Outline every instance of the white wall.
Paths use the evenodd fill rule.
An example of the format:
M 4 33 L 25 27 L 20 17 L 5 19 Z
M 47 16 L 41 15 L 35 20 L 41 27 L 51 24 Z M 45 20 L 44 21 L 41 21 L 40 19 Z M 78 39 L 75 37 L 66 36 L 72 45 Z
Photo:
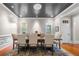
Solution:
M 27 30 L 28 33 L 33 32 L 36 30 L 38 30 L 40 32 L 44 32 L 45 34 L 45 25 L 48 24 L 52 24 L 52 28 L 53 28 L 54 24 L 53 22 L 53 18 L 23 18 L 19 19 L 20 21 L 19 22 L 25 21 L 27 24 L 28 32 Z M 21 34 L 21 27 L 19 31 Z M 52 34 L 53 34 L 53 30 L 52 29 Z M 21 25 L 21 24 L 22 23 L 18 24 Z
M 9 34 L 13 33 L 17 33 L 17 18 L 7 9 L 4 5 L 0 4 L 0 35 Z
M 59 32 L 56 32 L 55 30 L 55 38 L 58 38 L 60 31 L 60 25 L 61 19 L 59 18 L 55 18 L 54 25 L 56 26 L 54 27 L 59 26 Z
M 72 17 L 73 21 L 73 42 L 77 44 L 78 42 L 79 44 L 79 14 L 77 15 L 76 15 Z

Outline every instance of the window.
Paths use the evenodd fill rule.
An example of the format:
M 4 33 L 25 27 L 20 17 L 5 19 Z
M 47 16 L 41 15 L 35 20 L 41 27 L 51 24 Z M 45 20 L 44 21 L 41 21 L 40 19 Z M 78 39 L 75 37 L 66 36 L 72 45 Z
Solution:
M 50 33 L 51 35 L 51 29 L 52 31 L 51 25 L 46 25 L 46 30 L 45 28 L 46 32 L 46 33 Z
M 22 23 L 22 27 L 21 30 L 22 28 L 22 32 L 23 34 L 27 33 L 27 23 Z

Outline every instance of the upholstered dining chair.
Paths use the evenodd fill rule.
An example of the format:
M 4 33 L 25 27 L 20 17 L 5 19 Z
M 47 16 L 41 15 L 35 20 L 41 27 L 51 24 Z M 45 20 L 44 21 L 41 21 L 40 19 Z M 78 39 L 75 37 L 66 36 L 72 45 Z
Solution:
M 53 50 L 52 46 L 53 48 L 53 43 L 54 35 L 48 34 L 46 34 L 45 37 L 45 47 L 44 48 L 46 52 L 48 49 L 52 52 L 53 55 Z
M 18 54 L 19 52 L 21 47 L 24 47 L 25 49 L 24 50 L 26 51 L 26 46 L 25 35 L 17 35 L 18 41 Z
M 31 51 L 35 51 L 37 47 L 37 37 L 38 39 L 37 34 L 33 33 L 32 32 L 29 36 L 29 50 Z
M 45 43 L 46 47 L 52 47 L 54 36 L 55 35 L 48 34 L 46 35 L 45 36 Z

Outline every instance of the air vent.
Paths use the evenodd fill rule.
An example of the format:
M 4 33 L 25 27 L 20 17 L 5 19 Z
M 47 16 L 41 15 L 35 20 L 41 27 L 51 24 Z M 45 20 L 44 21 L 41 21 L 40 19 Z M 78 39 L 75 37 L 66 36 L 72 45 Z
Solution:
M 68 22 L 70 21 L 66 20 L 61 21 L 65 24 L 70 23 Z

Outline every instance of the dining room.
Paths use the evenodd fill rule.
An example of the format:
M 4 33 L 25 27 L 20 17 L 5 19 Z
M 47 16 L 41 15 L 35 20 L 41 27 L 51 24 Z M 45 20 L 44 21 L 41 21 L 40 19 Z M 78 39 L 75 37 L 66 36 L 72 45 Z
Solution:
M 21 56 L 55 56 L 53 55 L 58 56 L 68 56 L 69 53 L 63 51 L 62 48 L 62 44 L 63 46 L 62 42 L 65 43 L 72 43 L 71 36 L 71 29 L 70 24 L 71 24 L 70 22 L 71 18 L 63 15 L 63 14 L 60 13 L 64 11 L 65 9 L 66 11 L 63 13 L 68 12 L 70 11 L 67 11 L 71 9 L 68 9 L 71 7 L 72 8 L 74 7 L 72 3 L 2 3 L 4 4 L 0 4 L 1 13 L 0 24 L 1 22 L 0 28 L 1 26 L 0 31 L 1 29 L 0 36 L 1 34 L 1 39 L 5 39 L 1 41 L 1 48 L 5 47 L 7 43 L 10 46 L 6 48 L 3 50 L 2 48 L 0 55 L 4 55 Z M 58 16 L 64 16 L 62 17 L 56 17 Z M 67 29 L 67 30 L 65 29 L 66 27 Z M 11 34 L 9 35 L 6 34 Z M 10 39 L 12 40 L 7 40 Z M 10 42 L 9 44 L 8 41 Z M 5 30 L 6 28 L 6 32 Z M 5 40 L 6 42 L 4 42 Z M 7 35 L 4 35 L 5 34 Z M 7 36 L 7 39 L 6 38 Z

